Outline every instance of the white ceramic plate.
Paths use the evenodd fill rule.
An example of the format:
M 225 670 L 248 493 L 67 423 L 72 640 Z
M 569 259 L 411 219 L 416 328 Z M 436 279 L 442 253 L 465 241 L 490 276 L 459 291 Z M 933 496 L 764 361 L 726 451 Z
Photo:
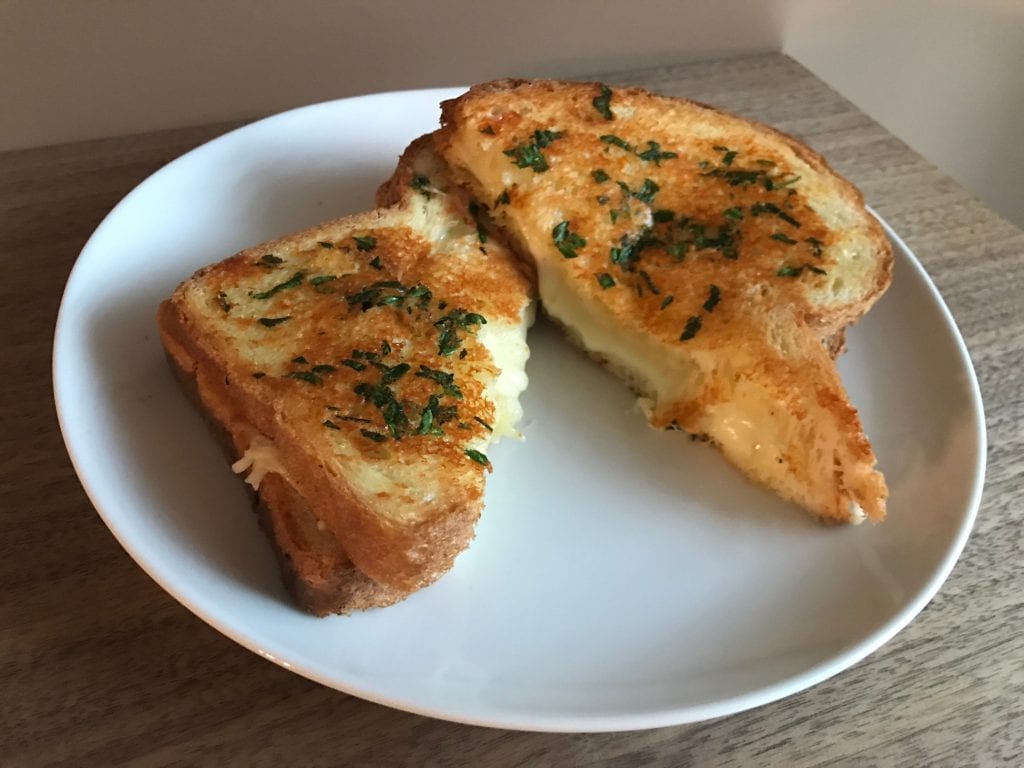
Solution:
M 342 214 L 366 209 L 406 143 L 436 126 L 439 101 L 453 91 L 421 91 L 377 95 L 305 107 L 244 127 L 190 152 L 146 180 L 114 209 L 87 243 L 66 286 L 54 345 L 54 385 L 62 430 L 75 467 L 94 505 L 125 549 L 165 589 L 209 624 L 266 658 L 338 690 L 403 709 L 459 721 L 523 729 L 577 731 L 633 729 L 702 720 L 750 708 L 799 691 L 845 669 L 883 644 L 919 612 L 944 581 L 966 541 L 979 500 L 986 451 L 982 407 L 974 372 L 953 320 L 922 268 L 898 238 L 894 284 L 877 306 L 849 335 L 849 351 L 839 365 L 891 485 L 890 519 L 881 525 L 827 529 L 743 479 L 711 449 L 679 435 L 648 430 L 624 387 L 572 350 L 544 324 L 532 330 L 525 443 L 503 442 L 490 452 L 495 467 L 476 541 L 444 579 L 397 606 L 350 617 L 310 618 L 292 607 L 238 480 L 171 377 L 155 333 L 155 307 L 191 271 L 254 243 Z

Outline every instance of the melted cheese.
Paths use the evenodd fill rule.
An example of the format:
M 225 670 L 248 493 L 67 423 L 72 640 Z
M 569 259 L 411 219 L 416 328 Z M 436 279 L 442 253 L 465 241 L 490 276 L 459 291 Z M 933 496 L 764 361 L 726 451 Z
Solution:
M 524 308 L 521 322 L 515 325 L 493 322 L 483 326 L 477 331 L 477 339 L 488 349 L 499 372 L 497 376 L 485 383 L 485 397 L 493 403 L 495 409 L 491 432 L 487 444 L 501 436 L 522 437 L 516 428 L 524 413 L 518 398 L 527 387 L 528 379 L 525 368 L 530 353 L 526 341 L 526 333 L 534 318 L 534 306 L 531 304 Z
M 231 470 L 237 474 L 247 473 L 244 479 L 254 490 L 258 490 L 263 478 L 268 474 L 273 472 L 288 477 L 280 461 L 278 452 L 271 441 L 261 435 L 256 435 L 250 441 L 249 446 L 241 457 L 231 465 Z

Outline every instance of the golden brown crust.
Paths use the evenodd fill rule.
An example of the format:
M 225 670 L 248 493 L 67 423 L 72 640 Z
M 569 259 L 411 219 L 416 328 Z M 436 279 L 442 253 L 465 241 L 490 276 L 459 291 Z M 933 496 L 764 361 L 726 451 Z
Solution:
M 333 535 L 325 529 L 302 497 L 286 479 L 276 472 L 270 472 L 263 479 L 257 492 L 246 485 L 261 527 L 271 542 L 281 570 L 283 582 L 300 608 L 317 615 L 352 612 L 390 605 L 404 597 L 407 593 L 375 582 L 356 568 Z M 201 374 L 195 362 L 172 334 L 164 339 L 169 363 L 190 402 L 202 414 L 229 462 L 234 463 L 247 451 L 255 430 L 241 420 L 241 415 L 232 407 L 231 398 L 216 376 Z M 166 301 L 160 308 L 160 315 L 174 311 Z M 161 320 L 162 328 L 170 324 Z

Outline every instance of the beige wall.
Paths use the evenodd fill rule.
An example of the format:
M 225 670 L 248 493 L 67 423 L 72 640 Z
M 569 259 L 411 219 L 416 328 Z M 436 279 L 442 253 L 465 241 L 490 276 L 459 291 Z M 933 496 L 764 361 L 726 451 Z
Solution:
M 788 4 L 783 49 L 1013 222 L 1024 228 L 1024 0 L 861 0 L 857 2 L 818 2 L 802 0 Z
M 0 150 L 253 116 L 311 102 L 374 91 L 465 83 L 501 76 L 576 75 L 739 53 L 784 49 L 1008 217 L 1024 224 L 1024 0 L 631 0 L 520 0 L 515 3 L 486 3 L 481 0 L 347 0 L 201 0 L 0 0 Z

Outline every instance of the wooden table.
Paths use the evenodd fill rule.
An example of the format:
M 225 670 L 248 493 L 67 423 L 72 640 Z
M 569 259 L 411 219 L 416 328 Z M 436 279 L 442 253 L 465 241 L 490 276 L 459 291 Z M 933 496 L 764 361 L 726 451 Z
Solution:
M 376 706 L 319 686 L 257 657 L 208 627 L 163 592 L 122 551 L 87 501 L 65 453 L 52 404 L 50 381 L 51 337 L 63 284 L 83 242 L 115 203 L 157 167 L 234 125 L 216 125 L 0 154 L 0 308 L 2 315 L 0 430 L 0 579 L 0 765 L 326 764 L 555 765 L 590 763 L 676 765 L 877 765 L 892 766 L 1020 764 L 1024 750 L 1024 574 L 1020 566 L 1024 518 L 1024 235 L 786 56 L 774 55 L 609 74 L 604 79 L 698 99 L 763 120 L 805 138 L 855 183 L 922 260 L 952 309 L 977 367 L 986 406 L 990 447 L 987 484 L 977 524 L 962 558 L 940 593 L 911 625 L 866 661 L 811 690 L 756 710 L 702 724 L 633 733 L 569 735 L 508 732 L 441 722 Z

